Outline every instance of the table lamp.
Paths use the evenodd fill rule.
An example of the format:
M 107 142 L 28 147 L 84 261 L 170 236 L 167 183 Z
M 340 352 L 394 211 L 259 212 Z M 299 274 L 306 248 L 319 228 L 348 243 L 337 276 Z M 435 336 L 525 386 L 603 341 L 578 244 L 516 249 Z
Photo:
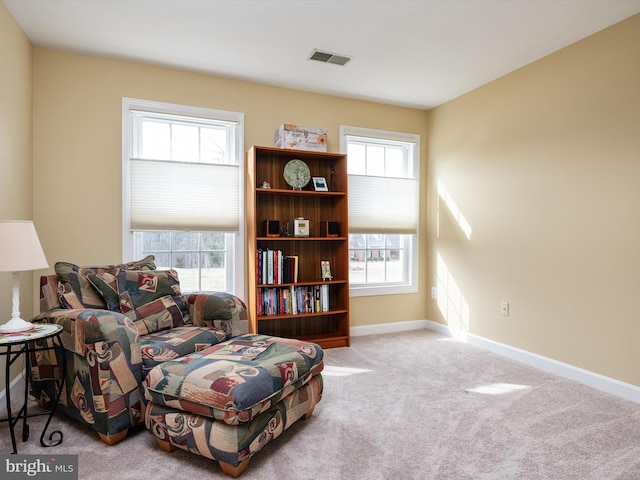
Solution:
M 0 272 L 12 272 L 13 278 L 12 301 L 12 318 L 0 327 L 0 333 L 13 333 L 25 331 L 32 328 L 32 324 L 20 318 L 19 305 L 19 272 L 24 271 L 43 269 L 49 267 L 32 221 L 8 220 L 0 220 Z

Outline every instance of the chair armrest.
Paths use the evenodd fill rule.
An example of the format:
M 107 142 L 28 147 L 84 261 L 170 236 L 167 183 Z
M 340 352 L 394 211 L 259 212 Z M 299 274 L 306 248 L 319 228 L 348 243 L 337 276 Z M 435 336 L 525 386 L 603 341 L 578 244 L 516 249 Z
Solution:
M 62 394 L 58 407 L 74 418 L 86 424 L 103 436 L 116 435 L 143 421 L 143 408 L 141 399 L 142 363 L 140 336 L 132 320 L 120 313 L 97 309 L 54 309 L 40 314 L 32 320 L 37 323 L 53 323 L 64 326 L 60 335 L 65 351 L 65 360 L 57 356 L 39 355 L 32 360 L 31 392 L 41 406 L 46 406 L 54 397 L 53 382 L 59 381 L 62 362 L 66 361 L 67 365 Z
M 32 321 L 36 323 L 53 323 L 63 326 L 62 338 L 65 349 L 80 355 L 86 355 L 88 350 L 100 352 L 102 349 L 101 344 L 113 345 L 117 344 L 119 350 L 129 358 L 132 365 L 141 365 L 142 361 L 140 349 L 140 337 L 137 329 L 131 319 L 121 313 L 98 309 L 64 309 L 60 308 L 47 311 L 37 315 Z
M 197 326 L 204 326 L 221 330 L 226 334 L 225 341 L 236 336 L 248 333 L 248 317 L 247 308 L 244 302 L 238 296 L 223 292 L 214 292 L 210 293 L 196 293 L 186 294 L 182 296 L 183 301 L 191 323 Z

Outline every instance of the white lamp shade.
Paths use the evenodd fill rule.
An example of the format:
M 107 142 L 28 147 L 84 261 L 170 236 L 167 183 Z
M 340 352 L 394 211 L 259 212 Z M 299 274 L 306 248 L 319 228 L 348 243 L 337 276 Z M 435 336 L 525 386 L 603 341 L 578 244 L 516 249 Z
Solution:
M 33 270 L 48 268 L 48 264 L 32 221 L 10 220 L 0 220 L 0 271 L 9 272 L 15 272 Z

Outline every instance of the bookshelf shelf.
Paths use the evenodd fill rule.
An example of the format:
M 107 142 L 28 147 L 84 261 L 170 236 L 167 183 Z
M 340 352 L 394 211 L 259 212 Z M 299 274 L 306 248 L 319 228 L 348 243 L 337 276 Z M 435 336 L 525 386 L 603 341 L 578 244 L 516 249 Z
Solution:
M 256 286 L 259 288 L 279 288 L 295 286 L 309 286 L 326 284 L 329 285 L 338 285 L 348 283 L 344 280 L 331 280 L 329 281 L 318 282 L 320 281 L 307 282 L 285 283 L 279 284 L 257 284 Z
M 314 152 L 254 146 L 247 153 L 247 222 L 249 293 L 248 302 L 251 331 L 276 336 L 304 339 L 318 343 L 324 348 L 350 345 L 349 328 L 349 258 L 347 237 L 348 227 L 347 157 L 343 154 Z M 288 187 L 283 176 L 284 167 L 291 159 L 300 159 L 308 165 L 312 176 L 326 178 L 329 191 L 315 191 L 311 182 L 301 190 L 294 190 Z M 303 218 L 309 221 L 309 237 L 286 236 L 286 223 L 296 218 Z M 338 236 L 322 236 L 323 222 L 331 222 L 339 228 Z M 321 261 L 330 261 L 332 280 L 322 281 Z M 296 281 L 291 282 L 291 263 L 285 264 L 283 258 L 294 257 L 298 265 Z M 267 225 L 276 225 L 276 232 L 267 231 Z M 304 301 L 300 295 L 301 291 L 308 292 Z M 268 183 L 272 188 L 262 188 L 263 181 Z M 264 252 L 278 252 L 269 257 Z M 307 305 L 307 310 L 301 310 L 301 304 Z M 289 313 L 292 307 L 301 311 Z M 318 291 L 322 296 L 322 301 L 318 301 Z
M 348 239 L 345 237 L 289 237 L 282 236 L 278 237 L 257 237 L 256 240 L 261 241 L 284 241 L 289 242 L 294 241 L 298 242 L 315 241 L 324 241 L 322 242 L 331 241 L 345 241 Z
M 255 192 L 259 195 L 275 195 L 298 196 L 296 195 L 305 196 L 330 197 L 342 197 L 346 196 L 346 192 L 327 192 L 321 191 L 301 190 L 283 189 L 269 188 L 265 188 L 257 187 Z
M 267 321 L 285 319 L 290 318 L 294 318 L 315 317 L 329 315 L 344 314 L 349 312 L 346 310 L 330 310 L 332 311 L 317 313 L 304 313 L 293 315 L 284 314 L 274 315 L 270 315 L 258 316 L 259 321 Z

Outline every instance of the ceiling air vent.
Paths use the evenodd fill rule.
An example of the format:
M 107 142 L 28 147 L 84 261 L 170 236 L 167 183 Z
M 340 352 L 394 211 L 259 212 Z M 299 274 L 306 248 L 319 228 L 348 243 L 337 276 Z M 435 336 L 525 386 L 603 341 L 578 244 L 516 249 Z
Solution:
M 311 60 L 319 61 L 325 63 L 329 63 L 339 65 L 344 65 L 351 60 L 349 57 L 344 56 L 330 53 L 317 50 L 314 50 L 309 58 Z

